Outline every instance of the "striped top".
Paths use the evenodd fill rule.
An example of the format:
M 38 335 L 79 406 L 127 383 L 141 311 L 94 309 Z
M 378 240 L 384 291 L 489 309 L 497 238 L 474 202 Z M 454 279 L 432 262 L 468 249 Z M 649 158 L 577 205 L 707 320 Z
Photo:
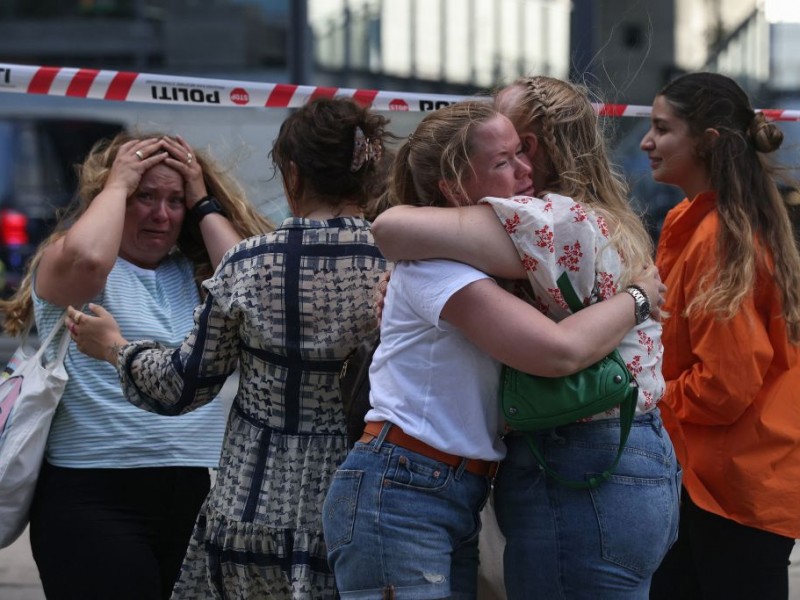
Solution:
M 46 454 L 47 462 L 60 467 L 83 468 L 123 468 L 173 466 L 215 467 L 218 463 L 225 422 L 222 402 L 217 400 L 185 416 L 177 418 L 161 416 L 136 408 L 124 398 L 116 370 L 110 365 L 83 355 L 71 342 L 64 365 L 70 378 L 52 424 Z M 194 308 L 200 301 L 190 261 L 178 254 L 172 254 L 154 270 L 141 269 L 119 257 L 109 275 L 104 290 L 91 301 L 109 310 L 118 322 L 123 336 L 127 339 L 150 338 L 169 346 L 178 346 L 192 327 Z M 64 310 L 34 295 L 34 310 L 39 335 L 43 338 L 57 322 Z M 47 355 L 55 354 L 57 344 L 52 344 Z

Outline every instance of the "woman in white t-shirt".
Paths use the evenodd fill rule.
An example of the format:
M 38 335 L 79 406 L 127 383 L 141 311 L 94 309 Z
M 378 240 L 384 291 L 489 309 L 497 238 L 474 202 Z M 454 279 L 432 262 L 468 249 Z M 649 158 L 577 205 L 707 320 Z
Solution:
M 499 93 L 494 105 L 512 120 L 533 167 L 533 181 L 537 198 L 513 197 L 488 188 L 479 206 L 450 209 L 398 207 L 385 212 L 374 224 L 376 240 L 389 260 L 404 260 L 443 257 L 460 260 L 492 274 L 513 279 L 526 278 L 530 285 L 524 297 L 551 319 L 561 322 L 572 313 L 561 291 L 566 279 L 584 305 L 605 304 L 611 296 L 627 287 L 640 269 L 652 266 L 652 246 L 640 220 L 628 204 L 624 182 L 609 163 L 596 112 L 584 87 L 549 77 L 539 76 L 521 79 Z M 662 373 L 661 324 L 654 319 L 645 319 L 623 337 L 617 348 L 638 386 L 636 413 L 628 439 L 612 476 L 595 489 L 574 489 L 546 473 L 531 450 L 526 436 L 511 433 L 505 437 L 508 452 L 494 485 L 494 508 L 506 542 L 504 566 L 506 591 L 511 599 L 527 599 L 532 589 L 545 598 L 647 598 L 652 575 L 677 535 L 678 497 L 681 475 L 670 438 L 662 424 L 658 404 L 666 390 Z M 563 479 L 585 482 L 613 465 L 620 448 L 621 425 L 617 408 L 535 436 L 539 451 Z M 592 344 L 587 336 L 577 344 Z
M 419 598 L 476 597 L 479 516 L 499 462 L 505 455 L 497 398 L 501 362 L 536 375 L 559 376 L 574 373 L 607 355 L 636 323 L 633 296 L 624 292 L 557 323 L 495 283 L 488 275 L 468 265 L 447 260 L 400 262 L 392 273 L 382 313 L 381 340 L 370 369 L 371 405 L 364 434 L 337 472 L 323 509 L 327 550 L 342 598 L 384 597 L 388 593 Z M 392 175 L 392 193 L 396 202 L 443 207 L 473 204 L 485 196 L 532 195 L 531 167 L 510 121 L 484 102 L 474 101 L 449 106 L 427 116 L 398 153 Z M 656 306 L 662 286 L 652 271 L 635 280 Z

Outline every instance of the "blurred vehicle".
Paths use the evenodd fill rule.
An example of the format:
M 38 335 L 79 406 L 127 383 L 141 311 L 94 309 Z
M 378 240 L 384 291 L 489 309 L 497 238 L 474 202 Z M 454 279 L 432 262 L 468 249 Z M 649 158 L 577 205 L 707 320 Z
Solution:
M 780 149 L 778 150 L 776 159 L 780 165 L 788 170 L 788 175 L 796 181 L 800 181 L 800 121 L 785 121 L 778 124 L 784 135 L 784 139 Z M 800 92 L 775 93 L 770 104 L 779 110 L 800 111 Z
M 69 203 L 74 193 L 77 181 L 74 165 L 82 161 L 95 142 L 101 138 L 113 136 L 125 128 L 121 122 L 97 120 L 85 118 L 58 118 L 18 115 L 0 116 L 0 259 L 3 269 L 1 295 L 7 298 L 18 287 L 28 261 L 42 240 L 50 234 L 61 212 Z

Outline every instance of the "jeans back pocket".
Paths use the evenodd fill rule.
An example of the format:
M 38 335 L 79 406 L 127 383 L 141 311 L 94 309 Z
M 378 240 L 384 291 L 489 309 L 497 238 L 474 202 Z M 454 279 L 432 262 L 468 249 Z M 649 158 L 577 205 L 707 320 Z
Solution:
M 360 486 L 364 471 L 348 470 L 337 470 L 334 475 L 333 480 L 323 504 L 323 530 L 328 552 L 352 541 Z

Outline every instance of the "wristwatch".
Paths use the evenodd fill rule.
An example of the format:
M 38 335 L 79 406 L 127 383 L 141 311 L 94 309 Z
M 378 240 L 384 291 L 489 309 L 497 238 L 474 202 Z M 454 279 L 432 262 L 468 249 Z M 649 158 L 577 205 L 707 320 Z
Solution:
M 638 325 L 645 321 L 650 315 L 651 308 L 649 299 L 643 289 L 634 285 L 629 285 L 625 291 L 632 296 L 635 302 L 635 308 L 634 312 L 636 324 Z
M 217 199 L 211 195 L 207 195 L 196 203 L 188 211 L 190 216 L 198 223 L 207 215 L 213 213 L 221 214 L 225 216 L 225 213 L 221 205 Z

